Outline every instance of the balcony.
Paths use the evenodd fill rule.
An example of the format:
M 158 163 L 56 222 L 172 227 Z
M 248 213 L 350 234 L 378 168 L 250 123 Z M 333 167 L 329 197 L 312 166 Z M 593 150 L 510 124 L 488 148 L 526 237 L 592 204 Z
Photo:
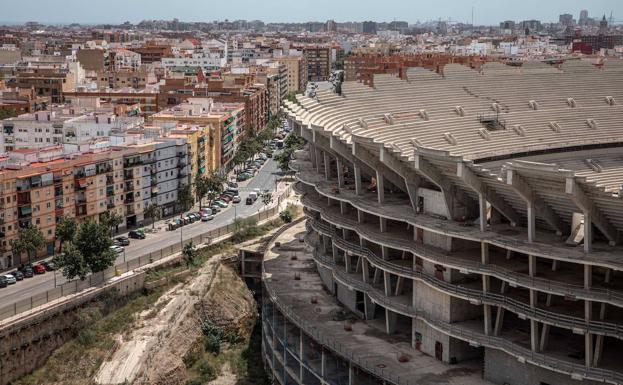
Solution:
M 134 179 L 134 173 L 132 172 L 124 172 L 124 180 L 129 180 Z

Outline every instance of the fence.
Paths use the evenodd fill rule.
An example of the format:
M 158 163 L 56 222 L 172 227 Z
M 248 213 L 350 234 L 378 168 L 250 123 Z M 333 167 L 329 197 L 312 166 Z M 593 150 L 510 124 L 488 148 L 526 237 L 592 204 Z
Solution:
M 180 252 L 185 244 L 191 242 L 196 245 L 203 244 L 209 244 L 216 240 L 221 241 L 233 235 L 236 230 L 236 224 L 230 223 L 196 236 L 183 239 L 183 242 L 170 245 L 157 251 L 141 255 L 125 262 L 118 264 L 103 271 L 90 275 L 84 280 L 72 280 L 45 291 L 24 299 L 4 306 L 0 308 L 0 321 L 34 309 L 47 303 L 92 287 L 102 286 L 110 279 L 114 277 L 147 265 Z M 288 186 L 278 198 L 275 206 L 247 217 L 261 222 L 279 215 L 280 204 L 291 194 L 292 187 Z

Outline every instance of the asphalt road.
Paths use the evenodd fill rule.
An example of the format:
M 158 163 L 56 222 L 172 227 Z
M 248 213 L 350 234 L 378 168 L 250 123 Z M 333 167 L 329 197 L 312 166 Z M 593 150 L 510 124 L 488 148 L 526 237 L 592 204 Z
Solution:
M 206 222 L 196 222 L 173 231 L 165 231 L 164 221 L 156 222 L 156 227 L 160 226 L 162 229 L 156 233 L 146 233 L 146 239 L 141 240 L 131 239 L 130 245 L 125 247 L 125 253 L 120 254 L 117 260 L 117 264 L 137 258 L 148 253 L 157 251 L 180 242 L 180 231 L 184 240 L 188 239 L 232 222 L 235 217 L 246 217 L 252 215 L 265 208 L 260 198 L 252 205 L 246 205 L 245 201 L 249 191 L 256 188 L 263 190 L 275 191 L 279 171 L 275 161 L 269 159 L 255 176 L 250 180 L 239 184 L 240 195 L 242 202 L 235 205 L 231 204 L 229 208 L 223 210 L 217 214 L 214 220 Z M 67 282 L 58 270 L 26 279 L 8 287 L 0 289 L 0 307 L 25 299 L 55 287 L 55 280 L 57 285 Z M 197 204 L 194 211 L 198 211 Z

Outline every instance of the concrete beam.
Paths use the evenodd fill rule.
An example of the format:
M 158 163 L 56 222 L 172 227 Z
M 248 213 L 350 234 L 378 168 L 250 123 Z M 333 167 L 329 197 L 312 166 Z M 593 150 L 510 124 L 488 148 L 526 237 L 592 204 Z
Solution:
M 584 192 L 582 188 L 576 180 L 572 177 L 566 179 L 566 187 L 565 191 L 576 205 L 579 208 L 585 213 L 588 213 L 593 223 L 608 240 L 611 245 L 615 245 L 618 240 L 618 234 L 617 230 L 602 213 L 594 203 Z
M 454 219 L 454 207 L 456 195 L 455 186 L 433 165 L 421 155 L 417 154 L 415 156 L 414 168 L 421 174 L 428 178 L 432 182 L 439 187 L 444 195 L 445 201 L 450 218 L 448 219 Z
M 457 176 L 462 179 L 465 183 L 477 193 L 485 198 L 491 205 L 493 207 L 510 221 L 512 226 L 516 226 L 520 221 L 521 218 L 514 208 L 508 204 L 505 200 L 495 193 L 495 191 L 489 189 L 469 167 L 462 162 L 458 162 L 457 165 Z
M 509 169 L 507 172 L 507 184 L 528 204 L 529 208 L 532 206 L 535 212 L 538 212 L 540 218 L 543 218 L 556 232 L 559 235 L 565 234 L 569 232 L 568 227 L 549 205 L 541 198 L 537 196 L 532 187 L 528 184 L 526 180 L 519 175 L 516 170 Z
M 360 144 L 352 142 L 351 152 L 354 157 L 372 169 L 377 172 L 381 172 L 388 181 L 397 187 L 406 190 L 404 186 L 404 181 L 402 177 L 396 173 L 396 171 L 391 169 L 386 165 L 381 162 L 378 158 Z M 340 148 L 340 145 L 336 144 L 336 148 Z M 343 143 L 339 142 L 344 146 Z

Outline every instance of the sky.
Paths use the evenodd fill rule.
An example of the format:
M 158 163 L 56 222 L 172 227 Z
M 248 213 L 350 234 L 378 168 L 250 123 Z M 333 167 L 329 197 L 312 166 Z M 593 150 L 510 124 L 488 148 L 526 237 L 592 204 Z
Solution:
M 335 20 L 339 22 L 368 20 L 381 21 L 403 20 L 412 23 L 437 19 L 471 22 L 472 8 L 474 12 L 474 23 L 478 25 L 495 25 L 504 20 L 516 20 L 538 19 L 545 22 L 557 20 L 560 13 L 572 13 L 576 19 L 581 9 L 588 9 L 590 17 L 601 17 L 604 13 L 608 18 L 612 10 L 615 20 L 623 20 L 623 0 L 435 0 L 249 0 L 219 1 L 213 0 L 25 0 L 18 1 L 0 0 L 0 22 L 22 23 L 28 21 L 36 21 L 44 23 L 121 23 L 125 21 L 136 22 L 147 19 L 178 19 L 184 21 L 202 21 L 247 19 L 251 20 L 258 19 L 268 22 L 295 22 Z

